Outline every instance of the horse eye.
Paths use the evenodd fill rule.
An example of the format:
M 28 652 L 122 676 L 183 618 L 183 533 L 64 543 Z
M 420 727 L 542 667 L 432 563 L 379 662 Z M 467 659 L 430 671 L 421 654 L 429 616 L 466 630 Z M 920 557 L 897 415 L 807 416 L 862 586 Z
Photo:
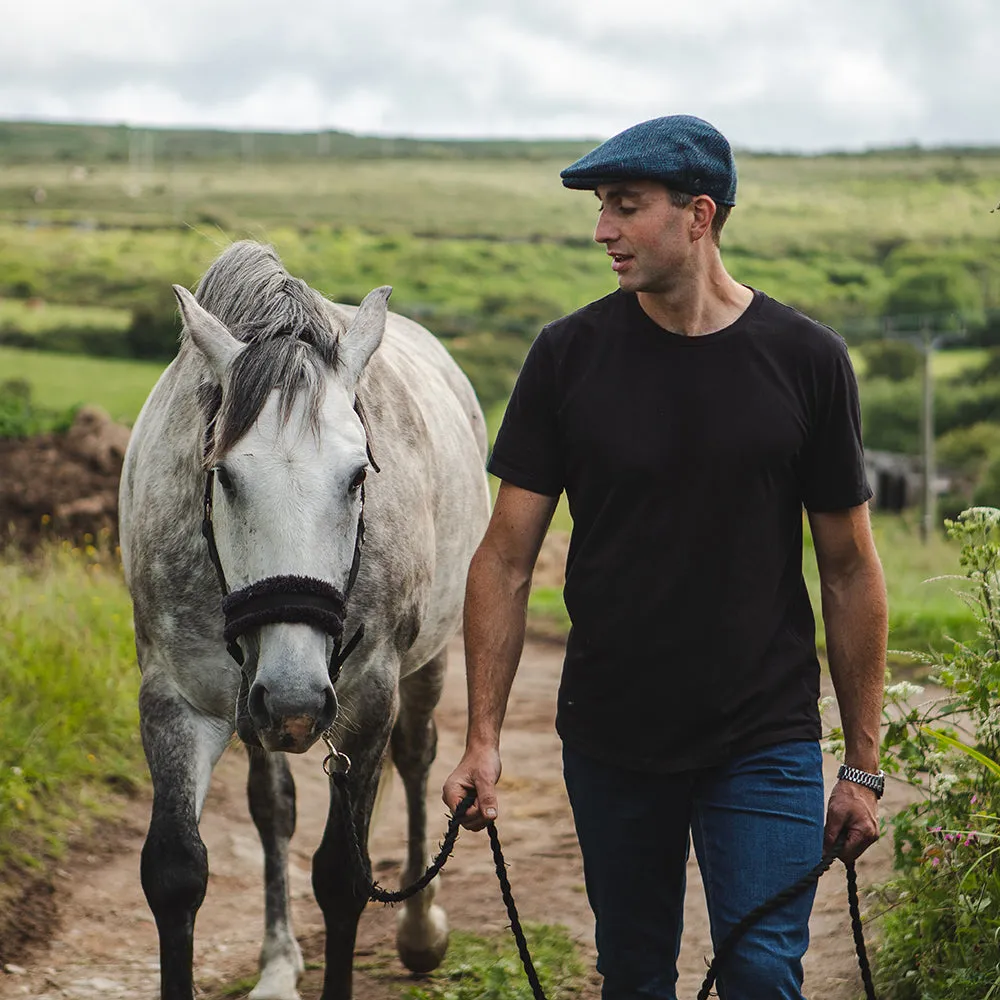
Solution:
M 349 489 L 353 492 L 357 491 L 365 481 L 366 477 L 366 470 L 362 467 L 355 475 L 350 484 Z
M 227 470 L 224 466 L 220 465 L 215 467 L 216 476 L 220 484 L 227 493 L 234 493 L 234 486 L 232 480 Z

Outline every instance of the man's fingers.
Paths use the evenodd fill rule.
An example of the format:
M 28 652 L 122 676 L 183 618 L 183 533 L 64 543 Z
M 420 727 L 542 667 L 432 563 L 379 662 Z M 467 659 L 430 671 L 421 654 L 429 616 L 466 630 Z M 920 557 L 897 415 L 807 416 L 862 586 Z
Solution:
M 442 798 L 453 815 L 457 813 L 458 807 L 469 794 L 474 794 L 475 798 L 460 820 L 462 826 L 471 831 L 481 830 L 498 815 L 497 797 L 494 784 L 480 776 L 464 774 L 460 776 L 454 776 L 445 783 Z
M 477 804 L 480 812 L 487 821 L 496 820 L 498 813 L 498 802 L 494 786 L 490 784 L 484 787 L 481 785 L 478 791 Z
M 869 847 L 879 839 L 877 830 L 873 832 L 865 827 L 854 827 L 844 822 L 838 827 L 828 823 L 824 838 L 824 851 L 829 852 L 839 847 L 837 854 L 843 861 L 851 861 L 855 860 Z M 842 838 L 842 842 L 838 845 L 838 838 Z

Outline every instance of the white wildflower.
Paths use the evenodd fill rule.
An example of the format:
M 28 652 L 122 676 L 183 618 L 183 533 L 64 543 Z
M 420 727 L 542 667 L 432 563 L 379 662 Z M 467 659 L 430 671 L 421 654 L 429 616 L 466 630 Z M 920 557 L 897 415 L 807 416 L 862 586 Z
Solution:
M 929 786 L 931 794 L 936 796 L 947 794 L 958 781 L 958 777 L 954 774 L 942 772 L 931 776 Z
M 924 693 L 924 687 L 907 681 L 901 681 L 887 687 L 885 690 L 886 697 L 896 701 L 904 701 Z
M 984 506 L 976 506 L 963 511 L 959 518 L 964 522 L 982 524 L 983 526 L 990 527 L 1000 525 L 1000 509 L 994 507 Z
M 984 742 L 993 740 L 1000 735 L 1000 707 L 994 707 L 988 714 L 978 722 L 976 729 L 977 738 Z
M 825 714 L 836 702 L 835 696 L 828 695 L 820 698 L 818 702 L 818 708 L 821 715 Z

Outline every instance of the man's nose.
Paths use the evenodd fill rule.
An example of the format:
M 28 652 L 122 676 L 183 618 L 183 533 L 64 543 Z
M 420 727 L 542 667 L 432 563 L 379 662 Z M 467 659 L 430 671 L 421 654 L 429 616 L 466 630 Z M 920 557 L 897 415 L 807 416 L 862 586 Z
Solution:
M 599 215 L 594 234 L 594 240 L 599 243 L 607 244 L 617 239 L 618 235 L 617 229 L 608 218 L 603 210 Z

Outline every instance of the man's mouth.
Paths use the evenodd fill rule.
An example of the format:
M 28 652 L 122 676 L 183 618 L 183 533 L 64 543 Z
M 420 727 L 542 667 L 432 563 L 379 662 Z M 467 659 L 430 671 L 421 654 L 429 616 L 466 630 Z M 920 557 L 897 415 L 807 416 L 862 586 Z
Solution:
M 612 269 L 617 273 L 627 266 L 629 262 L 633 259 L 631 255 L 624 254 L 608 251 L 608 255 L 612 258 Z

